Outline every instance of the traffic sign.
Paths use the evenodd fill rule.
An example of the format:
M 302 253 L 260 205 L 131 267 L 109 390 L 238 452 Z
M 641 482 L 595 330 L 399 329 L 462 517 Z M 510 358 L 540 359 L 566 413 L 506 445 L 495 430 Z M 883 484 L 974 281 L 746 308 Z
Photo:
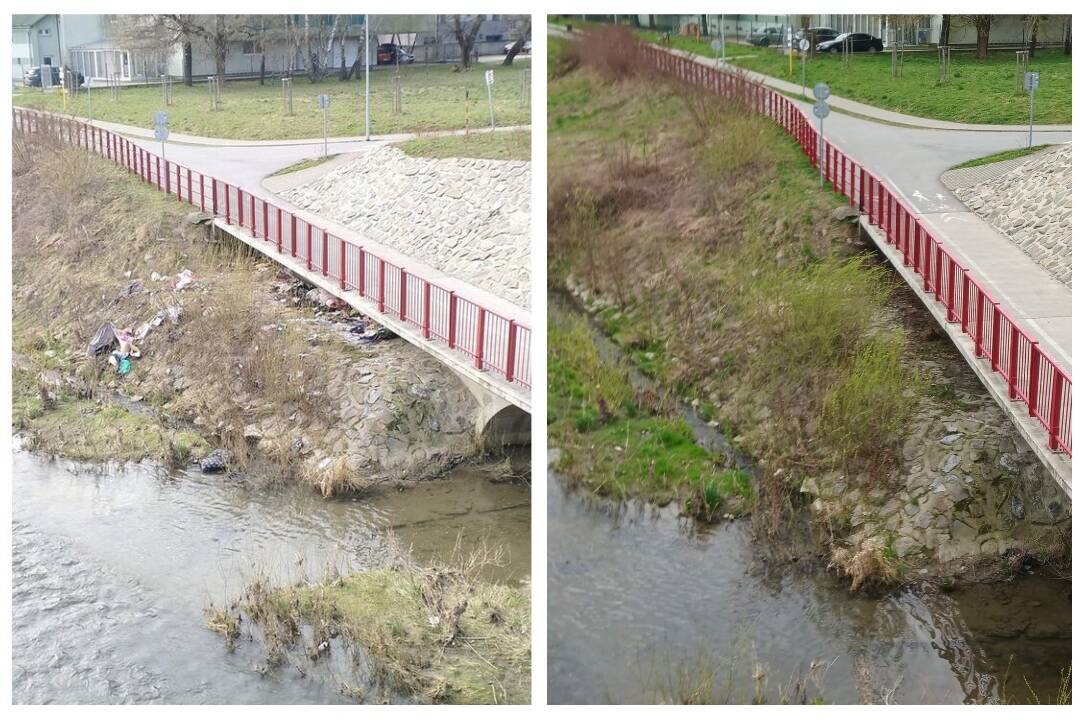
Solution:
M 824 100 L 820 100 L 813 105 L 813 112 L 816 117 L 823 120 L 825 118 L 829 115 L 831 111 L 829 105 Z
M 485 71 L 485 82 L 487 86 L 493 85 L 494 81 L 494 71 L 489 69 Z
M 1030 92 L 1038 88 L 1040 78 L 1038 72 L 1027 72 L 1024 76 L 1024 91 Z
M 167 140 L 169 135 L 169 131 L 167 127 L 163 125 L 155 126 L 154 135 L 155 139 L 159 141 L 163 142 Z
M 328 109 L 330 105 L 330 97 L 326 94 L 321 94 L 316 97 L 319 109 Z
M 813 87 L 813 94 L 816 99 L 820 101 L 826 100 L 830 95 L 830 89 L 827 83 L 819 82 Z
M 810 41 L 806 38 L 802 38 L 799 43 L 799 49 L 804 53 L 808 51 L 810 47 Z
M 720 52 L 723 48 L 723 43 L 718 39 L 711 41 L 710 45 L 711 49 L 715 52 Z

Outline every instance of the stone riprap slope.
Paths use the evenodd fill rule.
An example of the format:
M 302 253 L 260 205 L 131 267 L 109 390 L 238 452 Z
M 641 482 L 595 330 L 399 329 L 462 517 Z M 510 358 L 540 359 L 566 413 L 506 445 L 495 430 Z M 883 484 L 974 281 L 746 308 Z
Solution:
M 1034 155 L 1019 165 L 999 176 L 971 185 L 954 188 L 954 192 L 966 205 L 1014 242 L 1056 278 L 1071 288 L 1071 145 L 1064 145 Z
M 395 147 L 383 147 L 358 155 L 356 159 L 311 182 L 281 193 L 292 204 L 351 227 L 366 237 L 395 249 L 527 309 L 530 304 L 530 169 L 529 162 L 463 158 L 434 159 L 410 157 Z

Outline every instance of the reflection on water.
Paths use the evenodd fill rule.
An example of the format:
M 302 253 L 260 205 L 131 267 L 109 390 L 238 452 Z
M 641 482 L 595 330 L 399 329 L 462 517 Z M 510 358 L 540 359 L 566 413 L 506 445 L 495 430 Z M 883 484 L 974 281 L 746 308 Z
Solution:
M 759 662 L 766 671 L 766 696 L 775 699 L 818 664 L 828 667 L 819 689 L 811 685 L 808 698 L 819 694 L 828 702 L 953 703 L 999 701 L 1003 693 L 1017 703 L 1031 701 L 1024 677 L 1044 702 L 1057 691 L 1060 670 L 1071 665 L 1071 583 L 1039 575 L 1000 585 L 971 587 L 948 595 L 904 590 L 879 598 L 849 595 L 844 582 L 823 573 L 771 566 L 765 575 L 746 521 L 723 524 L 708 533 L 688 533 L 672 509 L 624 509 L 621 513 L 566 489 L 556 475 L 548 474 L 548 671 L 549 703 L 651 702 L 672 691 L 674 668 L 698 668 L 704 658 L 720 667 L 719 696 L 737 703 L 753 699 L 752 665 Z
M 255 669 L 261 660 L 257 647 L 242 643 L 235 653 L 225 653 L 221 638 L 205 628 L 204 606 L 239 592 L 243 578 L 260 568 L 284 577 L 317 576 L 329 561 L 342 568 L 362 569 L 383 563 L 387 554 L 386 531 L 391 525 L 419 562 L 444 552 L 463 527 L 465 547 L 482 536 L 507 548 L 510 563 L 499 572 L 502 579 L 515 582 L 529 572 L 529 488 L 517 483 L 491 483 L 490 471 L 462 466 L 441 481 L 361 499 L 327 501 L 308 489 L 256 490 L 221 477 L 167 473 L 144 465 L 97 470 L 15 451 L 13 473 L 13 701 L 20 703 L 65 702 L 327 703 L 343 701 L 335 685 L 285 669 L 263 675 Z

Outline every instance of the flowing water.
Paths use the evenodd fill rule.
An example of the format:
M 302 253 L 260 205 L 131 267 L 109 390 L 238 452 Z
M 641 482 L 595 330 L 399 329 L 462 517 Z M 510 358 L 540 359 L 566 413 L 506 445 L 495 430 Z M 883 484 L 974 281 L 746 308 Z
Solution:
M 317 576 L 329 561 L 341 568 L 371 568 L 385 561 L 389 528 L 419 563 L 447 554 L 461 532 L 465 548 L 483 538 L 506 549 L 509 563 L 498 572 L 500 581 L 516 582 L 529 574 L 529 488 L 521 483 L 493 482 L 490 468 L 462 465 L 445 479 L 362 498 L 327 500 L 305 488 L 256 489 L 220 476 L 168 472 L 147 465 L 102 467 L 53 461 L 15 449 L 13 472 L 13 700 L 18 703 L 329 703 L 345 701 L 335 685 L 314 673 L 303 677 L 289 668 L 261 674 L 259 647 L 242 641 L 235 652 L 226 652 L 222 637 L 206 629 L 204 608 L 239 593 L 244 580 L 257 570 L 269 570 L 282 577 Z
M 554 472 L 548 472 L 548 699 L 550 703 L 681 702 L 696 688 L 707 687 L 710 698 L 720 702 L 787 701 L 926 703 L 1033 702 L 1032 693 L 1045 703 L 1057 694 L 1062 672 L 1071 666 L 1071 581 L 1046 574 L 1023 576 L 1011 582 L 968 587 L 951 593 L 906 588 L 878 597 L 848 593 L 847 584 L 828 572 L 807 537 L 780 548 L 757 544 L 747 519 L 705 527 L 681 517 L 676 507 L 617 505 L 574 490 Z M 736 455 L 718 430 L 701 421 L 692 408 L 680 403 L 679 412 L 689 422 L 698 443 L 752 472 L 748 459 Z M 554 292 L 549 303 L 549 323 L 576 311 L 567 297 Z M 593 337 L 602 356 L 611 360 L 620 350 L 597 331 Z M 631 370 L 635 387 L 651 381 Z

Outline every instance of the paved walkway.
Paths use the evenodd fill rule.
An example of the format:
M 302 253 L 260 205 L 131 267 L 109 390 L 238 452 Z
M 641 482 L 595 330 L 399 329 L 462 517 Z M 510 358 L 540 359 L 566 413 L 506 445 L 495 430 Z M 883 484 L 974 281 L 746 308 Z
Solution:
M 1071 374 L 1072 328 L 1072 292 L 996 229 L 972 212 L 941 182 L 940 175 L 950 167 L 972 159 L 1027 146 L 1027 129 L 985 131 L 986 126 L 973 126 L 979 129 L 910 127 L 887 124 L 850 114 L 834 113 L 824 123 L 825 134 L 837 147 L 891 185 L 925 223 L 1018 322 Z M 1070 130 L 1042 129 L 1036 142 L 1054 144 L 1071 142 Z M 810 102 L 795 100 L 797 106 L 817 127 Z M 714 59 L 678 52 L 706 66 L 716 66 Z M 768 78 L 769 86 L 792 85 Z
M 945 171 L 941 176 L 942 183 L 951 190 L 983 183 L 1000 177 L 1030 160 L 1035 159 L 1054 148 L 1050 147 L 1021 157 L 965 168 Z

